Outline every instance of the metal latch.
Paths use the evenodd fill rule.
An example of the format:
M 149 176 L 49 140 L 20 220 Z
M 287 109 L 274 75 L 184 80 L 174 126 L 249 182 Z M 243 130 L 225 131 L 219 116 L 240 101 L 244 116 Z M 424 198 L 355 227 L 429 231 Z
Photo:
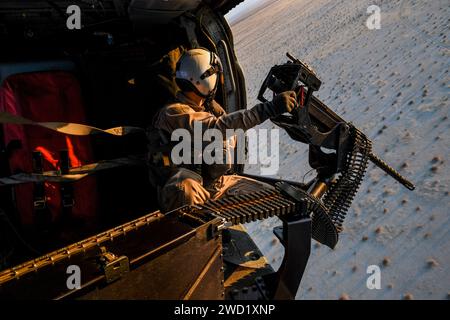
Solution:
M 231 226 L 232 226 L 232 223 L 228 221 L 227 222 L 225 218 L 221 218 L 220 220 L 221 221 L 216 224 L 212 224 L 208 229 L 208 235 L 211 239 L 216 237 L 222 230 L 226 229 Z M 212 214 L 217 217 L 218 217 L 216 214 Z
M 105 247 L 101 247 L 102 254 L 100 260 L 106 279 L 106 283 L 110 283 L 122 277 L 125 273 L 129 272 L 129 260 L 127 256 L 122 256 L 118 257 L 112 253 L 107 251 Z
M 216 230 L 219 231 L 224 230 L 222 229 L 226 229 L 232 226 L 233 225 L 232 222 L 225 220 L 227 219 L 222 219 L 221 223 L 218 225 Z

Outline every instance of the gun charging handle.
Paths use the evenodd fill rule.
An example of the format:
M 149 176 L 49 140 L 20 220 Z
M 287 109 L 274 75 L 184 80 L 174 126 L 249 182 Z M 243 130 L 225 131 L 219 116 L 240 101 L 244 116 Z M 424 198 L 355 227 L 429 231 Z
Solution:
M 304 106 L 307 108 L 312 97 L 313 92 L 320 90 L 321 82 L 312 68 L 308 65 L 292 55 L 291 53 L 287 52 L 286 55 L 291 61 L 294 65 L 295 64 L 299 66 L 299 70 L 298 75 L 296 80 L 293 84 L 294 87 L 290 89 L 295 90 L 296 88 L 298 80 L 305 85 L 307 89 Z

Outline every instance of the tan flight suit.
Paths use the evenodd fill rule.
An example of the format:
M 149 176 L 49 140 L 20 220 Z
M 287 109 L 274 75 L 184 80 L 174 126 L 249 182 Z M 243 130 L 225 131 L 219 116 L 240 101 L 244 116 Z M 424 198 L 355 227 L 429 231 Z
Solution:
M 264 188 L 273 189 L 271 185 L 252 179 L 228 173 L 233 165 L 229 163 L 207 165 L 201 164 L 201 174 L 184 167 L 177 167 L 158 191 L 158 200 L 162 211 L 166 212 L 184 205 L 200 204 L 209 199 L 218 199 L 222 197 L 234 196 L 258 191 Z M 193 136 L 195 120 L 201 122 L 203 131 L 207 129 L 219 129 L 225 138 L 227 129 L 243 129 L 244 131 L 257 125 L 268 119 L 271 115 L 267 105 L 260 104 L 249 110 L 240 111 L 227 114 L 217 103 L 213 102 L 210 113 L 181 93 L 177 93 L 177 102 L 166 105 L 154 116 L 153 127 L 159 130 L 168 140 L 173 131 L 179 128 L 187 129 Z M 235 143 L 224 143 L 224 153 L 226 157 L 230 154 L 229 148 L 235 148 Z

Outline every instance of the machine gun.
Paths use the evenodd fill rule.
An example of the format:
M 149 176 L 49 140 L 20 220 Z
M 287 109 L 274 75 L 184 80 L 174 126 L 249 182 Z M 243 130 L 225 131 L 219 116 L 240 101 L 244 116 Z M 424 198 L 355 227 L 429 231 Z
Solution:
M 372 152 L 372 142 L 359 130 L 351 123 L 344 120 L 312 94 L 319 89 L 322 83 L 311 67 L 287 53 L 290 62 L 272 67 L 262 85 L 258 95 L 259 101 L 266 102 L 265 95 L 268 89 L 275 95 L 285 91 L 296 91 L 298 98 L 298 106 L 288 115 L 280 115 L 270 120 L 285 130 L 292 139 L 309 145 L 309 162 L 311 167 L 317 170 L 317 176 L 306 191 L 285 183 L 277 184 L 281 191 L 299 201 L 307 202 L 309 207 L 304 210 L 312 216 L 312 237 L 332 248 L 336 245 L 346 214 L 358 190 L 370 161 L 411 191 L 415 189 L 414 185 Z M 322 148 L 327 149 L 333 153 L 324 152 Z
M 340 117 L 321 101 L 313 96 L 313 92 L 319 90 L 321 82 L 311 67 L 289 54 L 285 54 L 291 60 L 282 65 L 277 65 L 272 68 L 263 83 L 257 98 L 264 103 L 268 100 L 263 96 L 268 88 L 275 94 L 290 90 L 295 91 L 299 96 L 299 106 L 292 112 L 291 116 L 282 115 L 272 119 L 274 123 L 285 129 L 294 140 L 308 144 L 313 148 L 312 152 L 319 152 L 317 147 L 322 147 L 336 151 L 334 174 L 342 171 L 345 161 L 346 152 L 354 134 L 363 134 L 351 124 Z M 414 185 L 370 150 L 367 155 L 369 160 L 408 189 L 414 190 Z M 317 168 L 317 163 L 310 163 L 313 168 Z M 329 163 L 327 169 L 331 169 Z M 307 89 L 304 96 L 304 89 Z
M 288 115 L 280 115 L 270 120 L 285 130 L 292 139 L 309 145 L 309 163 L 312 168 L 317 170 L 317 176 L 307 191 L 302 190 L 285 183 L 279 183 L 280 190 L 299 201 L 307 201 L 311 206 L 305 210 L 312 216 L 312 236 L 318 241 L 327 245 L 332 248 L 336 245 L 346 214 L 353 200 L 364 177 L 369 160 L 408 189 L 414 190 L 414 185 L 372 152 L 372 142 L 358 129 L 351 123 L 344 120 L 321 101 L 312 94 L 319 89 L 322 83 L 312 68 L 287 52 L 289 60 L 286 64 L 272 66 L 259 91 L 258 98 L 261 102 L 266 102 L 265 94 L 269 90 L 275 95 L 285 91 L 296 91 L 298 98 L 298 106 Z M 323 147 L 333 152 L 324 152 Z

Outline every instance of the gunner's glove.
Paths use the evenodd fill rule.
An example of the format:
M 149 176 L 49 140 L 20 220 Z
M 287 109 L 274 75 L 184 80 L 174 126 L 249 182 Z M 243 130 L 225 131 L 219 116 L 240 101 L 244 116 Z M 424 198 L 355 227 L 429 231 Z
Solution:
M 273 111 L 275 115 L 278 115 L 283 113 L 290 112 L 297 106 L 297 97 L 295 92 L 293 91 L 286 91 L 276 95 L 272 101 L 273 107 Z
M 272 101 L 260 104 L 254 107 L 257 109 L 261 123 L 270 118 L 272 118 L 284 113 L 290 112 L 297 106 L 296 95 L 295 91 L 287 91 L 276 95 Z

